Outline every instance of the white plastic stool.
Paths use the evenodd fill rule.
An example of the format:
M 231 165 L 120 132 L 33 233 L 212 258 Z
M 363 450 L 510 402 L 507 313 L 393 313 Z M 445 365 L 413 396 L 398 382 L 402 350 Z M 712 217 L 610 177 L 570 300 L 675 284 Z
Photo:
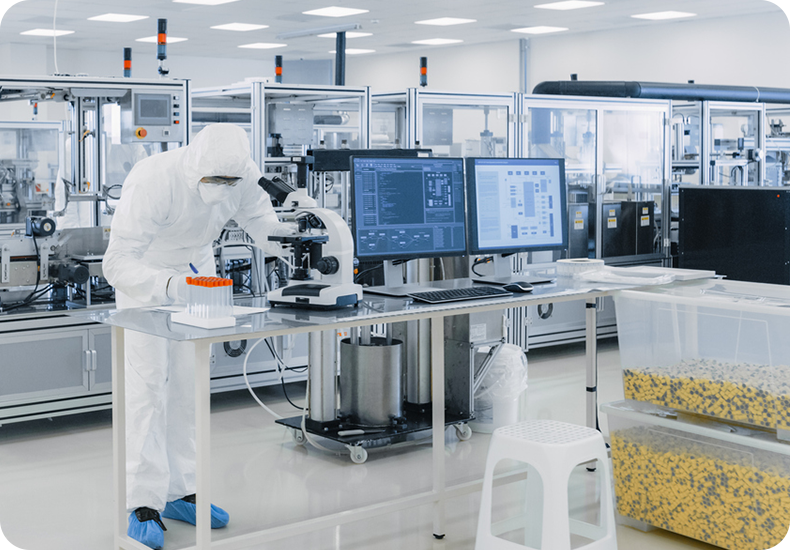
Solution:
M 487 458 L 475 550 L 495 550 L 536 549 L 503 539 L 492 534 L 492 491 L 494 469 L 501 459 L 511 459 L 530 464 L 541 478 L 543 489 L 542 503 L 527 499 L 526 506 L 542 506 L 541 550 L 571 550 L 571 533 L 594 540 L 580 548 L 587 550 L 617 550 L 614 515 L 611 492 L 611 475 L 605 443 L 600 432 L 586 427 L 548 420 L 533 420 L 502 427 L 493 432 Z M 573 469 L 581 464 L 598 459 L 602 477 L 600 500 L 600 526 L 569 518 L 568 483 Z M 525 517 L 517 518 L 518 526 L 509 520 L 504 520 L 508 527 L 505 532 L 518 527 L 528 528 L 529 518 L 534 516 L 527 508 Z

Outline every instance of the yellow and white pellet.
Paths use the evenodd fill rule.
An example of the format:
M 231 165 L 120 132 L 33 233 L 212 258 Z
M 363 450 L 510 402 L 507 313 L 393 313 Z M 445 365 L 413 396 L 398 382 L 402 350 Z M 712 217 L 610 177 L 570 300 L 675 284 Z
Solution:
M 784 538 L 790 525 L 790 457 L 728 444 L 664 428 L 641 426 L 615 431 L 611 435 L 612 454 L 618 510 L 622 515 L 721 547 L 736 550 L 761 550 L 773 547 Z
M 726 363 L 708 359 L 682 361 L 671 366 L 653 367 L 632 367 L 623 369 L 624 390 L 626 398 L 731 421 L 745 423 L 766 428 L 790 430 L 790 367 L 761 365 L 742 363 Z

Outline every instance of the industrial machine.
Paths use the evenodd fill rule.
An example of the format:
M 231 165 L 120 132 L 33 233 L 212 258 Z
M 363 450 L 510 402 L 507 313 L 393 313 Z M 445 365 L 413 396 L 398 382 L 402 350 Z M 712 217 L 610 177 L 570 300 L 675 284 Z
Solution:
M 681 186 L 679 190 L 680 206 L 679 253 L 678 262 L 680 268 L 713 270 L 728 279 L 786 285 L 790 284 L 790 231 L 790 190 L 782 187 L 778 188 L 727 186 L 705 187 L 697 186 Z
M 298 85 L 274 84 L 263 78 L 252 78 L 241 82 L 222 87 L 194 90 L 192 96 L 193 105 L 192 118 L 195 131 L 199 131 L 204 125 L 216 122 L 233 122 L 249 131 L 252 157 L 264 174 L 270 178 L 278 175 L 295 186 L 295 168 L 287 158 L 305 155 L 308 150 L 325 149 L 364 149 L 369 147 L 369 113 L 370 93 L 367 87 Z
M 663 265 L 669 262 L 670 222 L 661 216 L 667 215 L 670 196 L 669 134 L 665 123 L 669 118 L 670 101 L 664 100 L 640 100 L 600 97 L 533 95 L 524 95 L 521 106 L 523 125 L 521 155 L 530 158 L 564 158 L 568 203 L 568 258 L 599 258 L 613 265 Z M 528 308 L 511 316 L 512 342 L 526 348 L 581 340 L 584 336 L 585 319 L 584 304 L 557 303 Z M 616 334 L 613 302 L 608 297 L 601 302 L 598 317 L 598 334 L 604 336 Z M 511 259 L 514 270 L 559 259 L 561 251 L 514 255 Z
M 377 148 L 431 148 L 435 156 L 450 156 L 503 157 L 516 156 L 517 116 L 516 93 L 489 94 L 428 91 L 409 87 L 405 92 L 373 93 L 371 108 L 371 145 Z

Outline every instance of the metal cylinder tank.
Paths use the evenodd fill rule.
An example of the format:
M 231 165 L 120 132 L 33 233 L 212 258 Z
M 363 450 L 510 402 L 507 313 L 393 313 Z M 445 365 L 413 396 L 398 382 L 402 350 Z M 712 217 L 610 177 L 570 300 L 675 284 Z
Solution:
M 402 416 L 403 389 L 402 384 L 402 341 L 392 339 L 390 345 L 385 338 L 372 337 L 369 345 L 352 344 L 349 338 L 341 341 L 340 396 L 340 415 L 352 423 L 364 426 L 388 426 L 392 424 L 392 419 Z

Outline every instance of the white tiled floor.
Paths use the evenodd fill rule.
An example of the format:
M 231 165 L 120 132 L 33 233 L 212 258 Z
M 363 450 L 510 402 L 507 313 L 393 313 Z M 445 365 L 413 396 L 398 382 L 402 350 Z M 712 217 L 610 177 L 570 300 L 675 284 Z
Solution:
M 214 532 L 215 539 L 233 536 L 296 520 L 301 520 L 430 489 L 431 452 L 428 445 L 393 451 L 373 453 L 364 465 L 354 465 L 346 456 L 340 457 L 297 446 L 244 391 L 214 396 L 212 403 L 212 458 L 214 502 L 228 509 L 232 519 L 228 528 Z M 111 447 L 110 413 L 104 412 L 0 426 L 0 526 L 9 540 L 24 550 L 106 550 L 112 546 Z M 432 538 L 431 506 L 424 507 L 267 544 L 270 550 L 473 549 L 480 494 L 472 494 L 447 502 L 447 539 L 438 542 Z M 584 423 L 584 354 L 582 345 L 530 351 L 530 386 L 525 401 L 526 418 L 549 418 L 578 423 Z M 489 436 L 476 433 L 469 442 L 458 442 L 454 430 L 447 431 L 447 475 L 449 484 L 481 478 Z M 662 531 L 646 533 L 622 526 L 617 529 L 620 549 L 662 550 L 713 547 Z M 610 341 L 599 346 L 601 403 L 623 398 L 616 345 Z M 194 527 L 167 520 L 166 549 L 176 549 L 194 544 Z M 258 390 L 263 400 L 282 414 L 294 414 L 278 387 Z M 303 385 L 291 384 L 289 390 L 298 395 L 303 391 Z

